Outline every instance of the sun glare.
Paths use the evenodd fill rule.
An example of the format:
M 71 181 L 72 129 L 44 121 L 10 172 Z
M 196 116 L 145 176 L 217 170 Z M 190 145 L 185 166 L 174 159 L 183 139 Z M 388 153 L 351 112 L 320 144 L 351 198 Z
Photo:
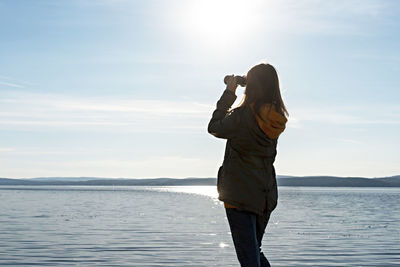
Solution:
M 258 1 L 230 0 L 204 0 L 198 1 L 187 1 L 185 5 L 179 8 L 179 26 L 186 34 L 190 35 L 194 42 L 202 45 L 206 45 L 215 47 L 231 45 L 235 42 L 236 43 L 256 30 L 258 17 L 257 6 Z
M 165 186 L 161 187 L 152 187 L 148 189 L 159 191 L 176 192 L 181 193 L 196 194 L 205 196 L 210 197 L 214 199 L 217 199 L 218 195 L 217 191 L 216 186 Z

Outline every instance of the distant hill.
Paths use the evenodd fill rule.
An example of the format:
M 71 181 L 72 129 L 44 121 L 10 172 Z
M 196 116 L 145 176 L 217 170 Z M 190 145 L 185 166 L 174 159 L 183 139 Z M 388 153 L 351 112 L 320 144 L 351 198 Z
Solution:
M 78 181 L 85 181 L 94 180 L 98 180 L 111 179 L 109 178 L 89 177 L 38 177 L 36 178 L 29 178 L 29 180 L 40 181 Z
M 40 185 L 61 185 L 77 186 L 81 185 L 106 186 L 165 186 L 216 185 L 216 178 L 186 178 L 182 179 L 170 178 L 139 179 L 117 178 L 82 177 L 41 177 L 39 178 L 11 179 L 9 178 L 0 178 L 0 185 L 27 185 L 31 186 Z M 400 175 L 391 177 L 375 178 L 351 177 L 319 176 L 306 176 L 302 177 L 288 176 L 278 176 L 277 182 L 279 186 L 302 186 L 335 187 L 400 187 Z
M 398 176 L 387 177 L 381 178 L 374 178 L 352 177 L 346 177 L 324 176 L 316 176 L 294 177 L 282 177 L 277 180 L 279 186 L 309 186 L 332 187 L 400 187 L 400 175 Z

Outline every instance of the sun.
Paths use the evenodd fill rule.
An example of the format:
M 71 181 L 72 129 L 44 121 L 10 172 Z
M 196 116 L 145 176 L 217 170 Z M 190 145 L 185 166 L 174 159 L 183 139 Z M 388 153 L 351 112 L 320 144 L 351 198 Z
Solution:
M 257 6 L 250 0 L 194 0 L 190 1 L 185 1 L 184 5 L 179 7 L 178 16 L 178 22 L 182 31 L 187 35 L 195 42 L 201 45 L 217 47 L 226 47 L 247 37 L 257 27 L 256 23 L 258 18 Z

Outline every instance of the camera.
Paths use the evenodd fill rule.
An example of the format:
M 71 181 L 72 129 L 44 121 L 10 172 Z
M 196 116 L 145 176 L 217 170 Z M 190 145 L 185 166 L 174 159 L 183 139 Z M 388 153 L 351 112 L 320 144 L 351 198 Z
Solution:
M 234 77 L 236 81 L 237 84 L 243 87 L 247 86 L 246 85 L 246 81 L 247 82 L 246 76 L 240 76 L 234 75 Z M 227 84 L 228 79 L 233 75 L 226 75 L 224 79 L 224 83 Z

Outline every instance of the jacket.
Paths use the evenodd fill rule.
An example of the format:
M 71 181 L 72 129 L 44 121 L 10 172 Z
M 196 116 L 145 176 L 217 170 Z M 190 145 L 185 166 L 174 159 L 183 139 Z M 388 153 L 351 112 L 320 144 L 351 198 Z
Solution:
M 286 117 L 277 112 L 273 105 L 266 105 L 262 107 L 260 111 L 261 117 L 255 114 L 252 106 L 243 106 L 235 109 L 228 113 L 229 109 L 236 99 L 236 95 L 229 90 L 225 90 L 218 102 L 216 108 L 208 125 L 208 132 L 216 137 L 227 139 L 224 158 L 222 166 L 219 168 L 217 178 L 217 187 L 219 195 L 219 200 L 234 206 L 239 209 L 249 211 L 257 214 L 262 215 L 266 208 L 271 213 L 277 205 L 278 195 L 275 170 L 273 164 L 277 153 L 276 149 L 278 136 L 285 129 L 285 125 L 287 121 Z

